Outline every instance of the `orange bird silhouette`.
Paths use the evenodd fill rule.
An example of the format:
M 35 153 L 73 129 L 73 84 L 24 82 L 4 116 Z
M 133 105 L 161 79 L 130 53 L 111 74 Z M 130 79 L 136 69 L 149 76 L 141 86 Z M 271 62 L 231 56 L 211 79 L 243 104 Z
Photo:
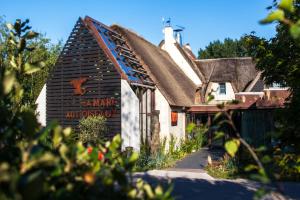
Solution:
M 77 95 L 81 95 L 85 94 L 86 90 L 85 88 L 82 88 L 82 84 L 87 81 L 87 78 L 78 78 L 80 79 L 75 79 L 70 81 L 74 88 L 74 94 Z

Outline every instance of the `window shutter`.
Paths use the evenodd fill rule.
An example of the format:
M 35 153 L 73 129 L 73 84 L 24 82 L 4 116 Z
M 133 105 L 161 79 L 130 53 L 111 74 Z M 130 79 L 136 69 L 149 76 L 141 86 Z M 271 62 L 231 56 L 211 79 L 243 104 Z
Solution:
M 171 125 L 173 126 L 177 126 L 178 120 L 178 112 L 172 111 L 171 114 Z

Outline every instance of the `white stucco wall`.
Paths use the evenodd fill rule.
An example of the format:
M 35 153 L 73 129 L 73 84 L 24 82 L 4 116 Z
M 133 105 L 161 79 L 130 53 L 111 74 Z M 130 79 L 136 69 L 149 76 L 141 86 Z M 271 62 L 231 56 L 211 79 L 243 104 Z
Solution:
M 42 89 L 35 103 L 37 104 L 36 115 L 37 113 L 37 119 L 39 123 L 43 126 L 46 126 L 46 87 L 47 89 L 46 84 L 45 84 Z
M 171 123 L 171 112 L 172 110 L 169 104 L 165 98 L 162 94 L 157 88 L 155 91 L 155 109 L 160 111 L 159 117 L 160 125 L 160 134 L 161 142 L 165 137 L 167 140 L 166 148 L 168 148 L 168 146 L 169 140 L 172 134 L 175 138 L 176 137 L 178 143 L 180 139 L 185 137 L 185 117 L 186 117 L 185 113 L 180 110 L 175 110 L 173 111 L 178 111 L 178 122 L 177 126 L 172 126 Z
M 219 94 L 219 83 L 212 83 L 211 87 L 211 91 L 214 91 L 211 94 L 215 97 L 213 101 L 210 103 L 215 103 L 217 101 L 227 101 L 234 100 L 235 98 L 235 94 L 232 86 L 231 83 L 227 82 L 225 83 L 226 89 L 226 94 Z
M 170 134 L 176 137 L 177 141 L 177 145 L 178 145 L 181 139 L 184 138 L 185 138 L 185 131 L 186 125 L 185 127 L 186 119 L 186 114 L 183 112 L 178 110 L 174 110 L 172 111 L 177 111 L 178 113 L 178 121 L 177 126 L 172 126 L 170 122 L 169 126 L 170 124 Z
M 170 107 L 166 99 L 165 98 L 157 88 L 155 91 L 155 110 L 159 110 L 160 111 L 159 115 L 160 129 L 160 138 L 162 139 L 165 137 L 169 138 L 170 128 L 169 124 L 171 123 L 170 112 Z
M 121 80 L 121 136 L 123 141 L 122 146 L 122 150 L 125 150 L 126 147 L 133 147 L 135 151 L 139 151 L 140 147 L 140 142 L 141 136 L 140 138 L 139 121 L 139 101 L 137 97 L 126 80 Z
M 201 85 L 201 80 L 181 53 L 177 48 L 175 45 L 176 42 L 174 38 L 173 31 L 172 27 L 165 27 L 163 33 L 164 31 L 165 37 L 165 42 L 163 46 L 161 48 L 167 52 L 173 60 L 181 69 L 194 83 L 194 84 L 198 86 Z

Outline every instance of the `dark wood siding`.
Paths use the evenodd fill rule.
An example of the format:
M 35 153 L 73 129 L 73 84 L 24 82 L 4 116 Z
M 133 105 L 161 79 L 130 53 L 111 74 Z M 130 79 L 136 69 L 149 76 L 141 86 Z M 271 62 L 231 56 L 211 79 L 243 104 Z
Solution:
M 120 107 L 121 79 L 119 74 L 112 63 L 99 46 L 96 40 L 83 23 L 82 19 L 79 19 L 67 41 L 65 46 L 47 83 L 47 123 L 53 120 L 57 120 L 63 127 L 70 126 L 76 129 L 80 118 L 90 115 L 98 114 L 105 115 L 107 118 L 110 134 L 120 133 L 121 121 Z M 79 81 L 82 80 L 82 84 L 75 93 L 74 81 Z M 82 95 L 77 91 L 82 92 Z

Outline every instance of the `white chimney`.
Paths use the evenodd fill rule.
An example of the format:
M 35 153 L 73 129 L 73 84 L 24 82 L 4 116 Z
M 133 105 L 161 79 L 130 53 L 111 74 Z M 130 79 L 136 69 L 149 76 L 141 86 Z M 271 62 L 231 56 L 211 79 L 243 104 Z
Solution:
M 165 45 L 168 45 L 176 43 L 176 40 L 174 38 L 174 32 L 172 27 L 170 26 L 165 26 L 163 30 L 164 35 L 165 39 L 164 37 L 165 41 Z
M 170 24 L 170 20 L 168 20 L 163 30 L 164 36 L 164 43 L 165 44 L 161 45 L 161 49 L 165 50 L 170 56 L 172 59 L 178 66 L 186 75 L 188 77 L 193 81 L 196 86 L 200 86 L 202 82 L 201 81 L 199 77 L 193 69 L 191 65 L 184 56 L 175 44 L 177 43 L 181 45 L 182 41 L 181 39 L 182 39 L 180 35 L 175 35 L 178 37 L 175 39 L 174 32 L 178 33 L 178 32 L 182 31 L 183 27 L 179 29 L 173 29 Z M 177 42 L 176 39 L 177 39 L 179 40 Z

